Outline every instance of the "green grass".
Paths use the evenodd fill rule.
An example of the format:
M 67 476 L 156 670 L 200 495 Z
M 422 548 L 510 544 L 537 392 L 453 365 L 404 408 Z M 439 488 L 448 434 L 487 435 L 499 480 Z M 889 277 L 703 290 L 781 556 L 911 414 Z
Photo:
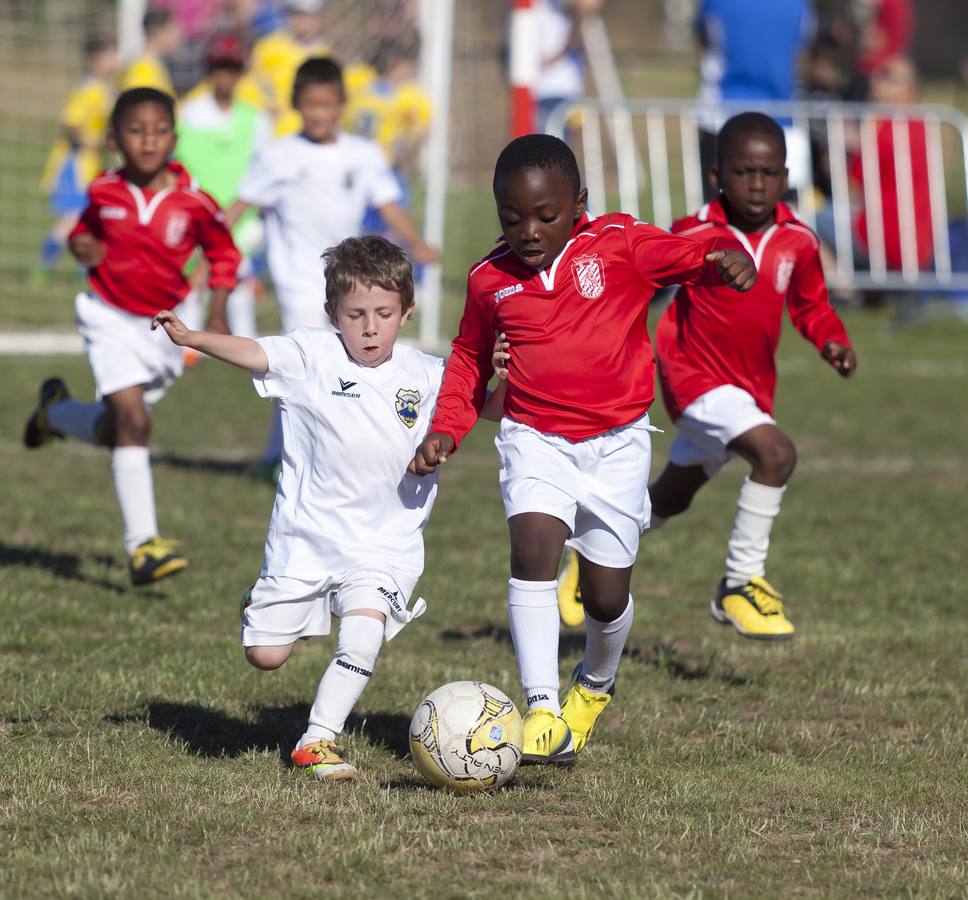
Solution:
M 238 597 L 258 572 L 272 492 L 241 477 L 238 462 L 257 453 L 268 412 L 240 373 L 210 361 L 184 377 L 156 411 L 155 476 L 162 530 L 186 541 L 192 568 L 156 588 L 129 589 L 118 543 L 118 520 L 104 453 L 71 443 L 27 453 L 17 441 L 39 379 L 56 369 L 81 396 L 92 390 L 83 358 L 6 358 L 7 388 L 0 399 L 3 536 L 0 540 L 0 679 L 0 845 L 0 896 L 337 896 L 394 893 L 443 896 L 959 896 L 968 886 L 968 720 L 963 551 L 968 505 L 965 326 L 938 322 L 889 336 L 878 318 L 854 315 L 847 322 L 858 342 L 862 368 L 853 382 L 841 382 L 791 333 L 783 341 L 779 414 L 802 459 L 776 529 L 769 574 L 784 591 L 799 636 L 781 647 L 744 641 L 712 621 L 705 608 L 720 571 L 742 466 L 734 463 L 700 495 L 689 514 L 644 543 L 634 575 L 637 614 L 616 697 L 589 748 L 572 771 L 526 770 L 496 795 L 458 799 L 425 787 L 407 759 L 407 721 L 424 693 L 449 680 L 480 677 L 520 696 L 504 606 L 507 549 L 489 426 L 480 429 L 444 472 L 438 508 L 427 532 L 428 564 L 419 592 L 429 600 L 429 612 L 388 646 L 343 742 L 363 781 L 328 789 L 289 770 L 283 762 L 299 733 L 333 640 L 309 642 L 277 673 L 258 673 L 243 662 L 238 645 Z M 562 674 L 580 657 L 581 637 L 570 631 L 562 639 Z M 672 436 L 656 436 L 656 471 Z

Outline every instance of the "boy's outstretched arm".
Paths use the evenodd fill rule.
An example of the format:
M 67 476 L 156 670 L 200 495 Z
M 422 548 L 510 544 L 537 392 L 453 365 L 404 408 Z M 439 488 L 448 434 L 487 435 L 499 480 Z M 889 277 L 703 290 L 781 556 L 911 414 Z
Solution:
M 259 373 L 268 372 L 268 359 L 262 347 L 257 341 L 242 337 L 205 331 L 191 331 L 171 310 L 163 310 L 158 313 L 151 322 L 151 329 L 164 328 L 172 342 L 179 346 L 192 348 L 215 358 L 249 371 Z
M 414 221 L 406 209 L 396 202 L 390 202 L 378 207 L 378 211 L 386 224 L 404 240 L 410 247 L 415 260 L 420 263 L 432 263 L 439 260 L 440 254 L 438 249 L 424 242 Z

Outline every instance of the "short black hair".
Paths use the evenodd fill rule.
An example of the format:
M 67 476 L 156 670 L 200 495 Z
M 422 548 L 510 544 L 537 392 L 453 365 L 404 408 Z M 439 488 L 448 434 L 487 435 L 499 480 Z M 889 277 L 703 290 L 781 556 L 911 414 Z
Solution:
M 498 178 L 528 168 L 555 169 L 571 183 L 576 198 L 581 188 L 581 180 L 576 158 L 570 147 L 562 139 L 546 134 L 529 134 L 515 139 L 504 148 L 499 156 L 495 166 L 493 187 L 496 192 Z
M 151 8 L 145 14 L 142 21 L 144 33 L 148 36 L 165 27 L 172 21 L 172 14 L 169 9 L 159 8 Z
M 771 117 L 759 112 L 744 112 L 730 118 L 721 128 L 717 137 L 717 166 L 721 167 L 725 158 L 735 151 L 740 141 L 754 134 L 775 140 L 779 144 L 785 161 L 786 155 L 786 147 L 784 131 L 778 123 Z
M 171 119 L 172 124 L 175 125 L 175 101 L 171 95 L 158 89 L 147 87 L 136 87 L 122 92 L 118 97 L 111 113 L 110 120 L 111 129 L 117 133 L 120 129 L 121 124 L 125 114 L 132 108 L 143 103 L 156 103 L 164 107 Z
M 299 95 L 304 87 L 311 85 L 331 85 L 338 88 L 342 92 L 344 88 L 342 69 L 338 62 L 331 57 L 311 57 L 303 62 L 298 68 L 295 74 L 292 91 L 291 102 L 293 107 L 298 106 Z

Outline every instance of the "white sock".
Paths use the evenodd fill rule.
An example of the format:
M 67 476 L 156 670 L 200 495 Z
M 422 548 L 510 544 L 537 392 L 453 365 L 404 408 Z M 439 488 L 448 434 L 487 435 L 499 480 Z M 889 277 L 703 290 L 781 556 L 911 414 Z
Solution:
M 270 423 L 262 456 L 262 461 L 273 464 L 281 460 L 283 444 L 283 432 L 281 410 L 278 403 L 274 403 Z
M 229 296 L 227 306 L 227 316 L 230 329 L 233 335 L 255 339 L 257 337 L 256 318 L 256 306 L 255 283 L 250 279 L 245 279 L 240 281 L 236 288 Z
M 529 709 L 541 707 L 560 713 L 558 645 L 559 641 L 559 616 L 556 593 L 557 581 L 527 581 L 511 578 L 509 582 L 509 624 L 522 684 Z
M 138 446 L 123 446 L 112 449 L 111 468 L 122 516 L 123 530 L 123 541 L 125 550 L 129 555 L 137 546 L 158 535 L 156 519 L 152 474 L 148 447 Z
M 762 577 L 765 573 L 765 564 L 768 553 L 771 529 L 779 511 L 785 487 L 774 487 L 752 482 L 748 476 L 744 481 L 740 493 L 732 531 L 729 541 L 725 575 L 727 587 L 732 588 L 744 584 L 754 577 Z
M 618 618 L 610 622 L 600 622 L 585 612 L 586 639 L 584 657 L 580 672 L 579 679 L 583 686 L 596 693 L 607 693 L 613 685 L 624 647 L 633 622 L 634 612 L 634 603 L 630 594 L 627 606 Z
M 48 410 L 46 416 L 49 427 L 58 432 L 74 437 L 91 444 L 97 444 L 95 428 L 97 422 L 107 409 L 106 403 L 101 402 L 85 403 L 69 398 L 52 405 Z
M 184 299 L 179 306 L 178 311 L 179 317 L 190 330 L 202 330 L 204 326 L 204 322 L 205 304 L 203 303 L 200 291 L 196 289 L 191 291 Z
M 320 681 L 310 713 L 308 727 L 298 746 L 322 739 L 332 740 L 342 732 L 346 720 L 368 683 L 373 671 L 384 637 L 384 623 L 368 616 L 354 615 L 343 617 L 340 624 L 335 655 Z

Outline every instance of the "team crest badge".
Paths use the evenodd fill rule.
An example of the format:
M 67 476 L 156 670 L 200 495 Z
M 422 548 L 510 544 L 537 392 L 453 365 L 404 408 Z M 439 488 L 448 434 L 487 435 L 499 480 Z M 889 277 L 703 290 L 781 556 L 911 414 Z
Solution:
M 572 272 L 577 289 L 582 296 L 588 299 L 598 299 L 604 291 L 605 283 L 604 266 L 598 255 L 587 255 L 575 258 L 572 262 Z
M 408 428 L 412 428 L 415 424 L 418 418 L 420 402 L 420 397 L 418 392 L 414 390 L 401 389 L 397 392 L 395 407 L 398 417 Z
M 176 247 L 181 243 L 186 233 L 189 224 L 189 220 L 188 216 L 181 213 L 174 213 L 168 217 L 165 228 L 164 240 L 166 244 L 171 247 Z
M 781 294 L 785 294 L 789 287 L 795 267 L 795 257 L 786 254 L 782 254 L 777 257 L 775 273 L 774 286 L 776 291 Z

